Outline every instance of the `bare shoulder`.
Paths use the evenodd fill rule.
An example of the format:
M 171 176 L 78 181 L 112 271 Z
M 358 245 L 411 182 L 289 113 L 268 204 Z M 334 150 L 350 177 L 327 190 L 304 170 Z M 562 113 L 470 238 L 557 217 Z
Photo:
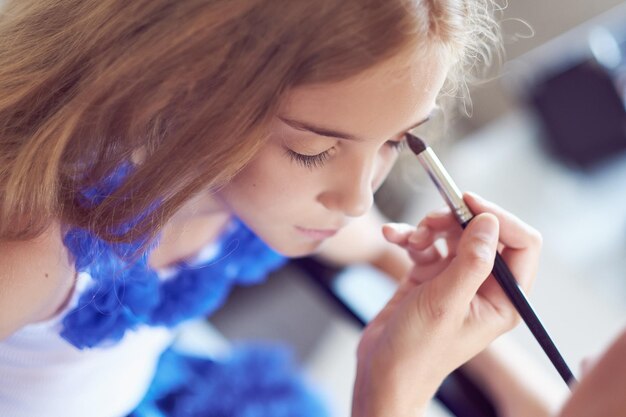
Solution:
M 0 242 L 0 340 L 27 324 L 43 320 L 53 315 L 64 303 L 73 288 L 75 273 L 69 254 L 62 241 L 61 225 L 54 223 L 43 234 L 32 240 L 15 242 Z

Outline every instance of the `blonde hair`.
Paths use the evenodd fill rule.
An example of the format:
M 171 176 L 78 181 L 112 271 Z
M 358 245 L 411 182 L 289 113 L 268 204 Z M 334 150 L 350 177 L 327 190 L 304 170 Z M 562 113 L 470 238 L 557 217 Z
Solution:
M 266 128 L 286 90 L 299 85 L 343 80 L 397 54 L 407 47 L 438 43 L 454 64 L 450 77 L 452 84 L 459 84 L 468 70 L 498 42 L 497 27 L 492 17 L 493 6 L 490 0 L 13 0 L 5 4 L 0 19 L 0 239 L 29 239 L 41 233 L 53 218 L 64 224 L 86 228 L 108 241 L 128 242 L 155 235 L 168 219 L 195 193 L 225 185 L 254 155 L 267 135 Z M 100 182 L 140 149 L 148 156 L 128 174 L 122 185 L 96 205 L 80 204 L 79 192 Z M 120 226 L 134 222 L 134 227 L 120 233 Z

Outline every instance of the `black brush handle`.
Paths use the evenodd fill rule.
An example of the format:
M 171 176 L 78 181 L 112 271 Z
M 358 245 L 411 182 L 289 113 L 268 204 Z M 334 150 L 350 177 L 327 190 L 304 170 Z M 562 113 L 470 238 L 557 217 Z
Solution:
M 499 253 L 496 253 L 492 274 L 495 278 L 533 335 L 556 369 L 567 385 L 571 387 L 571 383 L 576 381 L 571 371 L 533 309 L 525 295 L 519 286 L 516 279 Z M 462 225 L 464 229 L 470 223 L 467 222 Z

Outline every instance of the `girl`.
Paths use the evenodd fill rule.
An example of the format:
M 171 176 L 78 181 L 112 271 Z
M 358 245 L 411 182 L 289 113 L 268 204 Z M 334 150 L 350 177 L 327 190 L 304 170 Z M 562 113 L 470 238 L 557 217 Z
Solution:
M 526 290 L 533 280 L 541 240 L 537 232 L 504 211 L 472 195 L 466 201 L 479 215 L 461 235 L 448 213 L 433 213 L 416 228 L 386 226 L 384 241 L 371 198 L 393 165 L 406 132 L 427 121 L 445 82 L 453 87 L 498 38 L 488 2 L 477 0 L 321 0 L 317 1 L 245 0 L 22 0 L 6 2 L 0 20 L 0 333 L 0 415 L 117 417 L 127 415 L 235 415 L 232 394 L 220 386 L 238 388 L 230 372 L 210 364 L 201 365 L 208 391 L 193 398 L 216 396 L 212 405 L 185 402 L 195 386 L 160 377 L 162 368 L 191 365 L 167 351 L 178 323 L 214 312 L 235 283 L 255 283 L 286 258 L 316 253 L 336 262 L 369 261 L 401 281 L 397 294 L 365 331 L 357 353 L 358 371 L 354 387 L 353 416 L 419 416 L 445 375 L 477 354 L 517 321 L 515 312 L 489 276 L 497 245 Z M 320 415 L 298 384 L 272 381 L 283 389 L 283 401 L 254 403 L 259 415 Z M 436 238 L 446 238 L 450 252 L 444 258 L 431 245 Z M 264 359 L 248 355 L 232 366 L 252 368 Z

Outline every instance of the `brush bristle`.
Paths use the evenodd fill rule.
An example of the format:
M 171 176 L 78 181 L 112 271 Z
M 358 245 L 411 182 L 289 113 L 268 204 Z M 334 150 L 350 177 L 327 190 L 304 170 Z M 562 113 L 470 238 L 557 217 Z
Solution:
M 415 136 L 410 133 L 406 133 L 407 142 L 411 150 L 417 155 L 426 150 L 427 146 L 422 140 Z

